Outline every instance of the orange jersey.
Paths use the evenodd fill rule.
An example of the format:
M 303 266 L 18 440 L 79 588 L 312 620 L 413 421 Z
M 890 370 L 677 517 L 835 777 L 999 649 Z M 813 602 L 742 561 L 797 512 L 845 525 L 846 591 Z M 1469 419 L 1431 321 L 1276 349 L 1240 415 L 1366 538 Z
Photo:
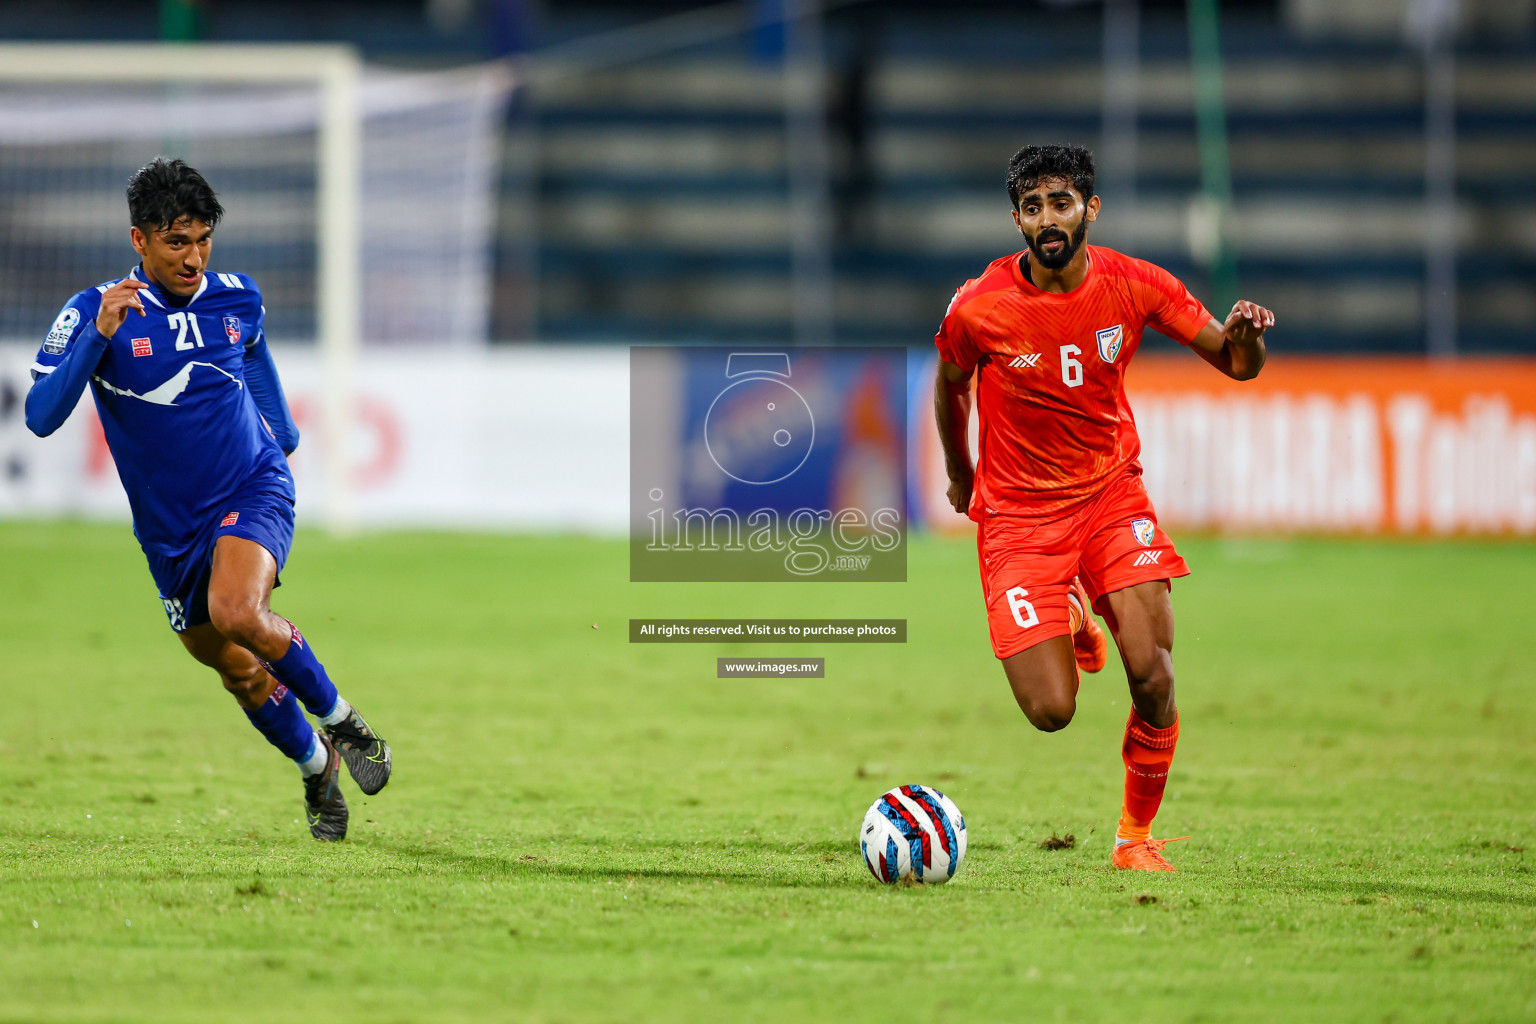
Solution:
M 1088 246 L 1088 277 L 1069 293 L 1041 292 L 1021 273 L 1020 252 L 994 261 L 981 276 L 966 283 L 954 297 L 935 338 L 941 359 L 977 375 L 976 400 L 980 439 L 970 517 L 978 522 L 995 514 L 1037 516 L 1059 513 L 1096 494 L 1117 470 L 1136 463 L 1141 446 L 1124 389 L 1125 370 L 1149 324 L 1186 346 L 1212 318 L 1208 310 L 1167 270 L 1106 248 Z

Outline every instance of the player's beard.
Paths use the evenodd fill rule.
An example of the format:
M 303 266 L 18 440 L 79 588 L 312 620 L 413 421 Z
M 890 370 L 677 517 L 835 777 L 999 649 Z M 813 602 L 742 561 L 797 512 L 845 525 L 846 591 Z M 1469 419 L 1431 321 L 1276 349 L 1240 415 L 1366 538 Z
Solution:
M 1031 239 L 1027 239 L 1032 257 L 1044 269 L 1059 270 L 1067 266 L 1073 259 L 1085 240 L 1088 221 L 1085 215 L 1070 237 L 1059 229 L 1053 228 L 1044 230 Z M 1042 253 L 1039 247 L 1043 242 L 1062 240 L 1066 242 L 1061 251 L 1052 256 Z

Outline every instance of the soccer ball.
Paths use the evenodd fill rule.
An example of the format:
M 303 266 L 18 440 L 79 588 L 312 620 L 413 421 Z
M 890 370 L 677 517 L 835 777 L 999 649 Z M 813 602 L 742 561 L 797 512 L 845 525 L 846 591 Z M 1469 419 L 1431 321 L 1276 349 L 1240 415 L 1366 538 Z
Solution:
M 904 785 L 886 792 L 869 809 L 860 828 L 859 843 L 866 865 L 877 880 L 891 885 L 910 877 L 923 883 L 942 884 L 955 875 L 964 859 L 967 841 L 965 820 L 955 803 L 936 789 L 919 785 Z

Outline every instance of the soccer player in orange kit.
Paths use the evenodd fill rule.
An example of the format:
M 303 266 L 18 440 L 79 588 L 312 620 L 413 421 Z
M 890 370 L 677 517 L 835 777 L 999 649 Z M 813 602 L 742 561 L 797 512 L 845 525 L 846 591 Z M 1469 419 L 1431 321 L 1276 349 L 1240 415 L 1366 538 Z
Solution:
M 997 260 L 955 294 L 935 339 L 940 355 L 935 388 L 936 422 L 946 458 L 949 502 L 976 522 L 980 571 L 993 648 L 1019 705 L 1035 728 L 1049 732 L 1064 728 L 1074 716 L 1080 668 L 1095 672 L 1105 664 L 1104 636 L 1083 606 L 1089 599 L 1110 628 L 1126 669 L 1132 706 L 1124 737 L 1125 793 L 1112 859 L 1119 869 L 1174 871 L 1151 834 L 1179 734 L 1171 653 L 1174 631 L 1170 579 L 1190 573 L 1158 521 L 1141 479 L 1140 443 L 1124 389 L 1124 374 L 1148 324 L 1174 338 L 1234 380 L 1253 379 L 1265 363 L 1264 331 L 1276 322 L 1270 310 L 1239 300 L 1222 324 L 1172 275 L 1155 265 L 1085 243 L 1088 227 L 1100 214 L 1092 155 L 1080 146 L 1025 146 L 1011 160 L 1005 182 L 1026 250 Z M 972 374 L 979 425 L 979 451 L 973 466 L 968 440 Z

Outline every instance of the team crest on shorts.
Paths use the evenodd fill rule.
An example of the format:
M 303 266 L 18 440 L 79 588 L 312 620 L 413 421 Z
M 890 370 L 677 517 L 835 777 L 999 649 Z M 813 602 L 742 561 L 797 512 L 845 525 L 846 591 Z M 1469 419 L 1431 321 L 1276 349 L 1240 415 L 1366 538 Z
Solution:
M 1155 526 L 1150 518 L 1139 518 L 1132 521 L 1131 528 L 1136 539 L 1141 545 L 1146 546 L 1152 542 L 1155 532 Z
M 1123 325 L 1115 325 L 1114 327 L 1103 329 L 1096 332 L 1098 350 L 1104 362 L 1113 363 L 1120 353 L 1123 345 Z
M 239 342 L 241 334 L 241 322 L 239 318 L 234 316 L 224 316 L 223 323 L 230 343 L 235 344 Z

